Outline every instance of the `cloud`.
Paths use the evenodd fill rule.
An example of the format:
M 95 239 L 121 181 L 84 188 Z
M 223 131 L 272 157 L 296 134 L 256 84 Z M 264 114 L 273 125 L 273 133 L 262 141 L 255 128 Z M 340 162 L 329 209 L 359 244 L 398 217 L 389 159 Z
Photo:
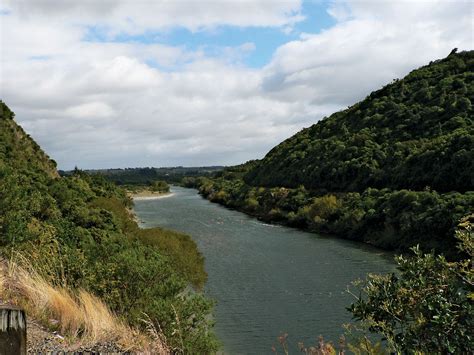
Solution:
M 415 2 L 401 1 L 373 1 L 369 2 L 355 1 L 333 2 L 328 11 L 339 21 L 337 25 L 319 34 L 302 34 L 300 39 L 286 44 L 277 49 L 271 62 L 264 71 L 263 89 L 275 98 L 291 101 L 304 99 L 317 104 L 330 102 L 340 105 L 353 103 L 369 93 L 394 79 L 406 75 L 409 71 L 430 61 L 447 55 L 455 46 L 464 49 L 471 49 L 473 45 L 472 11 L 474 6 L 470 2 L 422 1 Z
M 244 27 L 252 26 L 263 27 L 273 27 L 290 26 L 304 19 L 301 13 L 301 0 L 274 1 L 270 0 L 219 0 L 197 1 L 182 0 L 166 1 L 134 0 L 84 0 L 80 1 L 72 0 L 7 0 L 8 10 L 15 11 L 23 18 L 30 18 L 39 17 L 71 20 L 78 24 L 89 25 L 95 25 L 99 23 L 113 34 L 122 32 L 129 33 L 138 33 L 148 30 L 160 30 L 177 26 L 196 31 L 213 28 L 224 25 Z
M 203 2 L 200 7 L 189 1 L 166 2 L 132 1 L 21 1 L 9 2 L 1 20 L 0 97 L 16 112 L 18 120 L 59 164 L 60 168 L 69 169 L 76 165 L 85 168 L 143 166 L 234 164 L 262 156 L 277 143 L 329 114 L 355 102 L 379 87 L 434 59 L 446 56 L 452 48 L 471 49 L 473 44 L 471 15 L 472 5 L 467 2 L 370 2 L 332 2 L 328 10 L 337 20 L 336 25 L 319 33 L 305 33 L 276 49 L 270 62 L 262 68 L 249 68 L 241 61 L 249 52 L 258 53 L 259 47 L 249 41 L 232 46 L 217 47 L 213 50 L 192 49 L 160 43 L 83 41 L 89 25 L 106 27 L 111 32 L 161 30 L 176 26 L 199 31 L 223 25 L 248 26 L 275 26 L 285 30 L 303 16 L 300 1 Z
M 112 117 L 114 114 L 114 110 L 108 105 L 102 102 L 91 102 L 71 107 L 64 112 L 68 117 L 84 119 L 92 119 Z

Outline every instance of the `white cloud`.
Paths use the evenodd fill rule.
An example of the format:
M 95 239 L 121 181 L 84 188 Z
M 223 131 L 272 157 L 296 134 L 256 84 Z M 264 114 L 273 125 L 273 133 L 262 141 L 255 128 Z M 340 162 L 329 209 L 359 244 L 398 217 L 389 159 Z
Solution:
M 301 0 L 287 0 L 283 1 L 263 0 L 208 0 L 204 1 L 182 0 L 167 1 L 151 0 L 60 0 L 6 0 L 7 8 L 17 12 L 23 18 L 29 19 L 39 17 L 72 20 L 75 24 L 92 25 L 99 23 L 104 27 L 108 27 L 110 34 L 122 32 L 131 33 L 139 33 L 145 30 L 154 29 L 164 29 L 179 26 L 194 31 L 212 28 L 222 25 L 241 26 L 265 26 L 290 26 L 302 20 L 301 9 Z
M 319 34 L 303 34 L 300 40 L 290 42 L 278 48 L 271 63 L 265 69 L 263 89 L 278 99 L 291 101 L 304 99 L 318 104 L 330 102 L 341 105 L 350 104 L 362 98 L 369 93 L 392 80 L 403 76 L 416 67 L 426 64 L 431 60 L 446 56 L 455 47 L 462 49 L 471 49 L 473 45 L 472 3 L 461 1 L 456 2 L 440 1 L 347 1 L 334 3 L 329 10 L 339 21 L 337 25 Z
M 131 1 L 112 2 L 100 1 L 55 2 L 43 0 L 28 2 L 20 0 L 10 4 L 11 14 L 1 17 L 0 97 L 17 113 L 17 119 L 63 168 L 78 166 L 86 168 L 136 166 L 234 164 L 261 157 L 274 145 L 324 116 L 353 103 L 386 83 L 431 60 L 446 56 L 453 47 L 472 49 L 472 5 L 467 2 L 368 2 L 335 2 L 329 10 L 338 21 L 334 26 L 318 34 L 302 34 L 298 40 L 284 44 L 276 50 L 271 61 L 262 69 L 249 68 L 242 64 L 242 58 L 250 52 L 258 50 L 252 42 L 221 48 L 211 57 L 200 50 L 190 51 L 184 48 L 160 44 L 84 42 L 85 24 L 102 24 L 114 31 L 134 31 L 179 26 L 196 30 L 226 24 L 241 26 L 276 26 L 285 30 L 301 17 L 299 2 L 250 1 L 246 2 L 204 2 L 202 7 L 191 1 L 159 2 L 139 1 L 133 10 Z M 132 20 L 129 24 L 125 19 L 127 14 Z
M 71 107 L 64 112 L 68 117 L 84 119 L 88 119 L 92 118 L 92 119 L 112 117 L 114 114 L 114 110 L 108 105 L 102 102 L 91 102 Z

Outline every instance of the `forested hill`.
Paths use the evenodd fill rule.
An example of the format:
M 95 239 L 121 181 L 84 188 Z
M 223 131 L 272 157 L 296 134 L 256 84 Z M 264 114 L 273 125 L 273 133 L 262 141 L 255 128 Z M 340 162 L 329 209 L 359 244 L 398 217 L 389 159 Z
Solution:
M 0 100 L 0 163 L 16 170 L 25 170 L 34 171 L 40 174 L 45 174 L 50 177 L 55 178 L 59 176 L 56 167 L 56 162 L 50 159 L 39 146 L 14 120 L 14 115 L 4 102 Z
M 472 104 L 474 100 L 474 51 L 457 53 L 453 51 L 449 56 L 413 71 L 403 79 L 395 81 L 370 95 L 362 101 L 303 130 L 272 149 L 244 178 L 247 183 L 254 186 L 277 187 L 296 187 L 303 184 L 307 189 L 335 191 L 362 191 L 369 187 L 382 188 L 422 190 L 428 187 L 439 192 L 474 190 L 474 112 Z
M 65 177 L 60 177 L 54 163 L 28 135 L 13 120 L 14 115 L 4 103 L 0 102 L 0 264 L 0 279 L 5 280 L 2 273 L 4 261 L 19 263 L 54 287 L 56 293 L 78 295 L 84 290 L 98 297 L 122 320 L 145 334 L 152 328 L 160 330 L 168 345 L 180 353 L 214 353 L 217 347 L 209 314 L 213 303 L 200 293 L 189 292 L 189 286 L 201 289 L 207 277 L 204 268 L 204 261 L 194 242 L 189 236 L 159 228 L 140 229 L 129 212 L 132 202 L 125 192 L 101 176 L 87 174 L 78 170 Z M 29 304 L 22 293 L 14 290 L 6 295 L 0 291 L 0 297 L 5 301 L 21 304 L 47 327 L 59 328 L 66 338 L 74 339 L 81 335 L 87 337 L 89 333 L 80 325 L 75 328 L 76 320 L 71 321 L 70 306 L 48 309 L 48 305 Z M 144 335 L 136 338 L 140 342 L 134 350 L 139 352 L 155 339 Z M 94 324 L 106 324 L 102 318 L 92 318 L 84 309 L 83 314 Z M 108 339 L 116 340 L 116 333 L 107 334 Z M 48 319 L 57 319 L 59 324 L 49 324 Z M 145 313 L 150 324 L 143 323 Z M 182 320 L 177 326 L 176 319 Z
M 335 234 L 349 239 L 358 240 L 388 249 L 405 251 L 418 243 L 423 248 L 456 257 L 457 251 L 454 230 L 462 217 L 474 211 L 474 119 L 472 103 L 474 99 L 474 51 L 457 53 L 453 51 L 447 58 L 433 62 L 369 95 L 366 99 L 303 130 L 275 147 L 262 159 L 225 169 L 212 179 L 189 179 L 183 182 L 189 186 L 197 186 L 202 194 L 211 200 L 243 211 L 268 221 L 283 223 L 321 233 Z

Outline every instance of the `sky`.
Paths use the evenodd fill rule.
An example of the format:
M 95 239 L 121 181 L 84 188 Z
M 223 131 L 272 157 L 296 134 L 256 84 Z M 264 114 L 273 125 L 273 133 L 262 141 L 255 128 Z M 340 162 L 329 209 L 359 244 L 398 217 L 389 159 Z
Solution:
M 459 0 L 367 1 L 233 0 L 0 0 L 0 98 L 15 112 L 17 121 L 65 171 L 77 166 L 82 169 L 136 167 L 231 165 L 262 157 L 274 146 L 303 128 L 366 97 L 371 92 L 429 62 L 447 56 L 455 46 L 461 50 L 473 50 L 474 2 Z

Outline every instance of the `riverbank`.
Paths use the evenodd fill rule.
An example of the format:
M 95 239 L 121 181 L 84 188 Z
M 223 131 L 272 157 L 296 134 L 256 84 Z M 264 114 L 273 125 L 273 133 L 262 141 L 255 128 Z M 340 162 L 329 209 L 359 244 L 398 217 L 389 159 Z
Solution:
M 350 313 L 346 309 L 354 299 L 345 289 L 353 280 L 364 279 L 367 273 L 382 273 L 394 271 L 393 255 L 363 244 L 336 238 L 330 238 L 281 226 L 269 225 L 240 212 L 210 202 L 198 195 L 196 190 L 172 186 L 174 196 L 170 198 L 135 202 L 134 210 L 147 228 L 156 227 L 175 230 L 191 235 L 204 257 L 208 279 L 204 289 L 205 293 L 216 302 L 214 314 L 216 333 L 223 345 L 223 352 L 227 354 L 268 354 L 281 332 L 288 333 L 290 338 L 310 345 L 319 334 L 336 344 L 344 329 L 340 326 L 351 321 Z
M 173 195 L 173 193 L 169 192 L 156 192 L 149 190 L 143 190 L 134 192 L 128 191 L 128 196 L 134 200 L 141 200 L 156 199 L 169 197 Z
M 463 193 L 456 192 L 440 193 L 430 190 L 416 191 L 367 188 L 364 192 L 334 192 L 306 190 L 303 186 L 296 188 L 272 187 L 257 187 L 246 184 L 239 174 L 229 171 L 226 176 L 212 179 L 202 178 L 194 180 L 194 186 L 198 188 L 201 195 L 211 201 L 256 217 L 268 223 L 277 223 L 307 231 L 339 237 L 368 244 L 386 250 L 404 253 L 415 245 L 419 245 L 425 251 L 433 250 L 455 260 L 459 255 L 453 231 L 460 219 L 471 211 L 474 205 L 474 193 L 470 191 Z

